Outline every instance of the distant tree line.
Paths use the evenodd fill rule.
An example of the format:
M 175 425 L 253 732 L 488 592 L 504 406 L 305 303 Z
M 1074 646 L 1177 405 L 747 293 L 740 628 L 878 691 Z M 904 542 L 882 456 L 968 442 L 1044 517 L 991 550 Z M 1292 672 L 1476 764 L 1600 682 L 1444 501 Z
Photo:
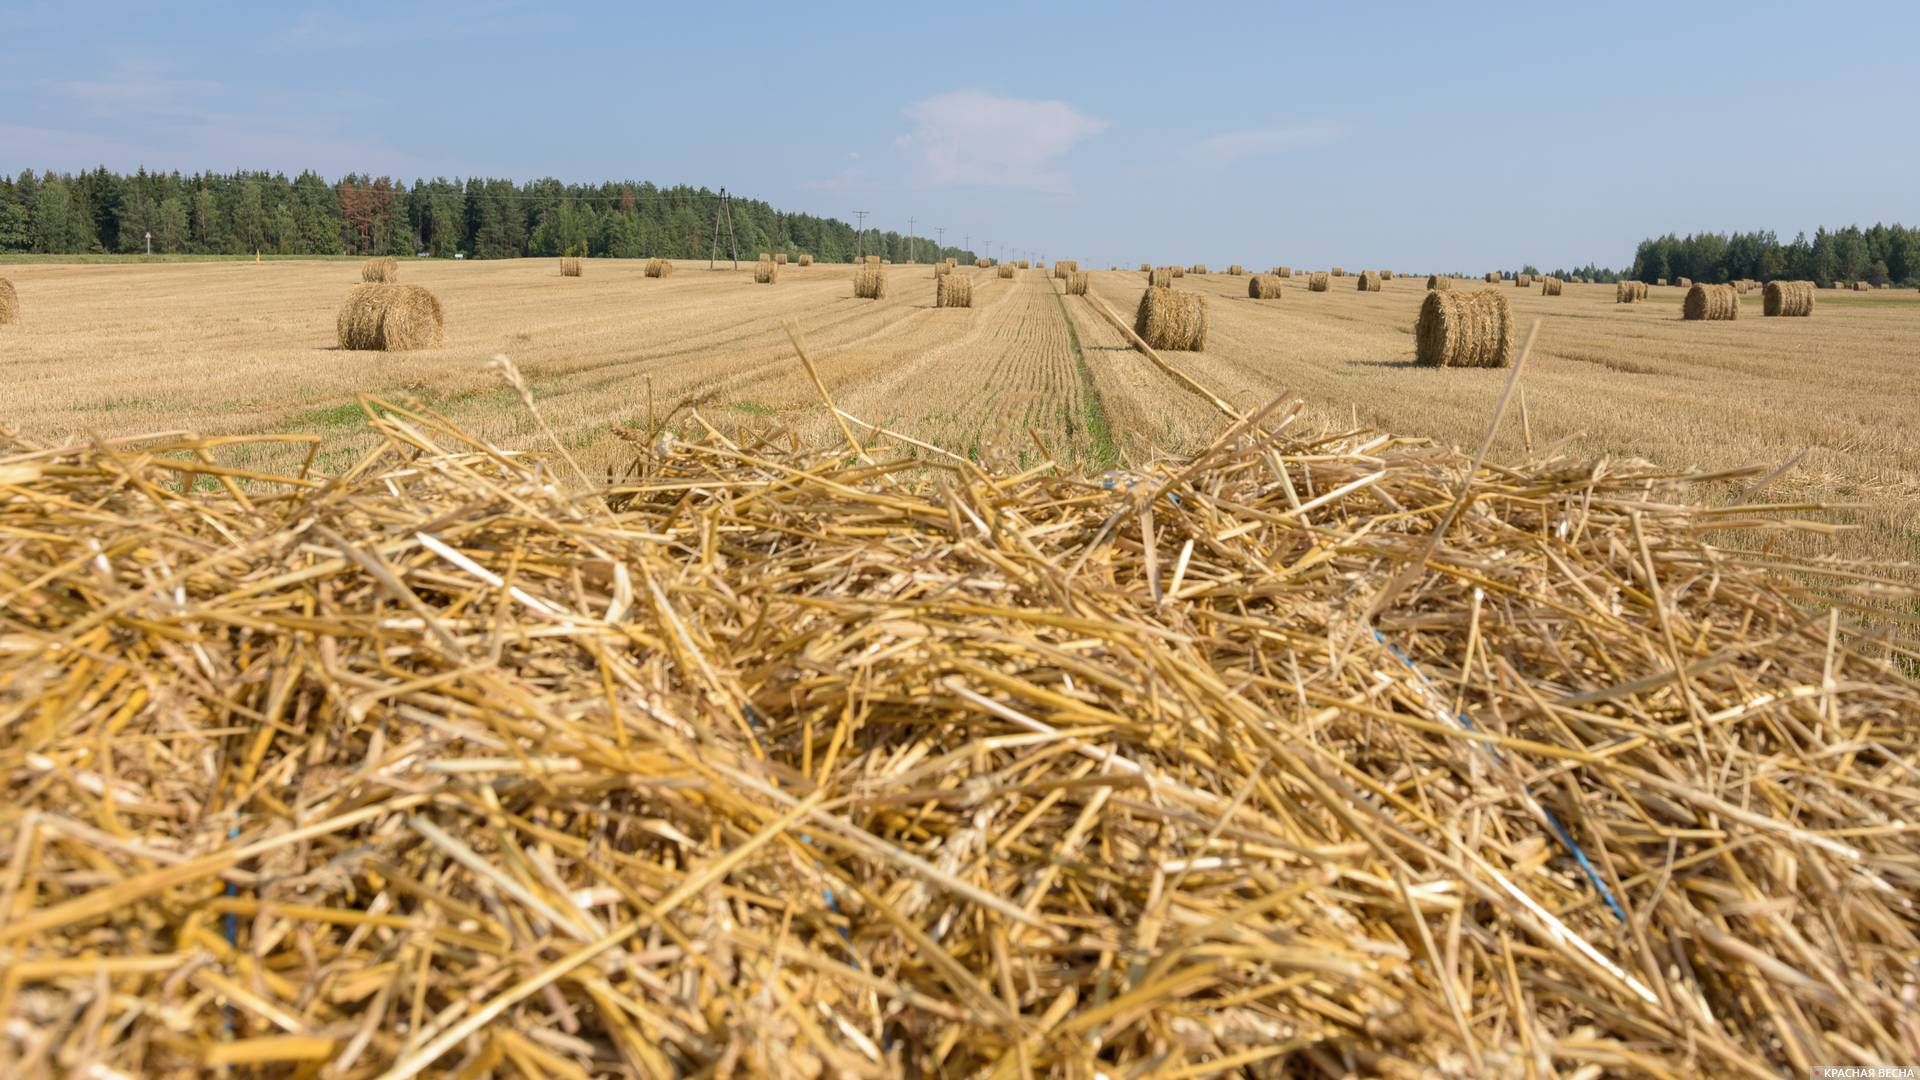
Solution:
M 479 258 L 578 255 L 622 257 L 706 258 L 712 249 L 719 194 L 709 189 L 635 182 L 578 185 L 547 179 L 521 184 L 504 179 L 417 180 L 411 185 L 388 178 L 351 175 L 331 182 L 308 170 L 290 179 L 283 173 L 118 173 L 103 168 L 75 174 L 21 172 L 17 177 L 0 176 L 0 252 L 139 253 L 150 247 L 155 254 L 408 255 Z M 735 197 L 729 203 L 733 237 L 742 258 L 752 260 L 761 252 L 808 253 L 823 261 L 844 261 L 863 251 L 896 261 L 974 260 L 973 252 L 873 228 L 861 233 L 839 219 L 779 211 L 762 201 Z M 720 231 L 720 257 L 729 257 L 725 222 Z
M 1719 283 L 1738 279 L 1769 280 L 1808 280 L 1824 286 L 1836 282 L 1864 281 L 1873 284 L 1920 284 L 1920 230 L 1878 224 L 1870 228 L 1818 229 L 1810 242 L 1803 232 L 1784 245 L 1772 231 L 1727 234 L 1703 233 L 1681 237 L 1670 234 L 1640 242 L 1629 277 L 1646 282 L 1684 277 L 1697 281 Z

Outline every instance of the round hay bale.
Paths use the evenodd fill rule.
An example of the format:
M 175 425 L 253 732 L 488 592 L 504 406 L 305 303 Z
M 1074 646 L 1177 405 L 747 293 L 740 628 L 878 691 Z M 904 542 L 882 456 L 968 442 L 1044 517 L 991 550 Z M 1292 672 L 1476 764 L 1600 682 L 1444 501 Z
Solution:
M 1561 296 L 1563 291 L 1563 282 L 1559 279 L 1550 276 L 1541 278 L 1542 296 Z
M 1423 366 L 1448 367 L 1506 367 L 1512 364 L 1516 345 L 1516 327 L 1507 295 L 1490 288 L 1471 292 L 1433 291 L 1426 293 L 1415 327 L 1416 362 Z
M 1139 271 L 1142 273 L 1151 273 L 1152 267 L 1150 263 L 1142 262 L 1144 263 L 1139 264 Z
M 1514 278 L 1514 286 L 1521 288 L 1530 287 L 1533 282 L 1533 276 L 1526 274 L 1516 274 Z
M 1069 295 L 1087 295 L 1089 280 L 1088 273 L 1080 271 L 1071 271 L 1065 280 L 1065 292 Z
M 768 260 L 756 263 L 753 278 L 754 282 L 760 284 L 773 284 L 778 282 L 781 263 Z
M 1855 281 L 1852 286 L 1852 290 L 1858 292 L 1864 292 L 1869 290 L 1869 283 L 1862 281 Z
M 881 299 L 884 295 L 886 287 L 886 275 L 878 264 L 868 264 L 857 269 L 854 276 L 854 293 L 856 298 Z
M 1635 281 L 1633 284 L 1637 299 L 1643 300 L 1647 298 L 1648 294 L 1648 286 L 1645 282 Z
M 1812 281 L 1772 281 L 1765 285 L 1763 291 L 1763 317 L 1808 317 L 1812 315 L 1815 299 L 1815 292 Z
M 1283 283 L 1280 277 L 1270 274 L 1250 276 L 1248 288 L 1249 297 L 1255 299 L 1276 299 L 1282 297 Z
M 19 304 L 16 289 L 10 281 L 4 278 L 0 278 L 0 325 L 10 324 L 17 321 L 19 317 Z
M 650 258 L 644 266 L 644 276 L 650 278 L 660 278 L 671 275 L 673 271 L 673 264 L 668 260 L 661 258 Z
M 559 272 L 561 276 L 572 277 L 581 277 L 583 272 L 581 260 L 577 258 L 560 258 L 559 263 Z
M 1331 276 L 1329 272 L 1315 272 L 1309 275 L 1308 287 L 1310 292 L 1329 292 Z
M 1493 284 L 1499 284 L 1502 280 L 1502 275 L 1498 272 L 1489 272 L 1484 275 L 1484 281 Z
M 1728 321 L 1738 319 L 1739 295 L 1730 285 L 1697 284 L 1690 287 L 1683 303 L 1683 319 L 1690 321 Z
M 1343 268 L 1334 265 L 1328 272 L 1332 278 L 1340 278 L 1346 276 Z
M 1002 263 L 997 266 L 996 271 L 997 277 L 1004 279 L 1011 279 L 1015 277 L 1016 269 L 1014 265 L 1009 263 Z
M 813 257 L 809 254 L 803 253 L 797 256 L 797 265 L 800 267 L 810 267 L 813 263 Z
M 976 269 L 986 269 L 990 268 L 992 264 L 990 260 L 984 258 L 976 259 Z
M 1668 279 L 1664 277 L 1656 278 L 1655 284 L 1658 286 L 1665 287 L 1668 283 Z
M 788 255 L 784 252 L 776 252 L 773 259 L 774 264 L 783 266 L 788 264 Z
M 1023 270 L 1027 270 L 1031 268 L 1030 264 L 1030 260 L 1022 259 L 1017 262 L 1018 269 Z
M 337 344 L 343 349 L 358 351 L 406 351 L 438 347 L 444 343 L 444 324 L 442 308 L 436 298 L 426 289 L 415 285 L 373 283 L 354 286 L 336 317 Z
M 1629 281 L 1621 281 L 1616 283 L 1616 303 L 1632 304 L 1642 298 L 1642 291 L 1637 287 L 1641 283 Z
M 937 279 L 948 275 L 952 272 L 954 268 L 944 262 L 933 264 L 933 276 Z
M 1675 286 L 1682 288 L 1691 288 L 1694 283 L 1691 278 L 1683 277 L 1676 277 L 1674 281 Z
M 1184 267 L 1177 265 L 1172 265 L 1167 268 L 1172 278 L 1177 279 L 1183 278 L 1186 272 Z
M 1196 263 L 1190 267 L 1189 272 L 1198 275 L 1205 275 L 1210 273 L 1206 264 Z
M 1149 287 L 1170 287 L 1175 275 L 1171 267 L 1160 267 L 1149 272 Z
M 972 298 L 971 279 L 957 274 L 950 274 L 937 279 L 935 306 L 942 308 L 970 308 Z
M 361 274 L 363 283 L 398 283 L 398 261 L 392 257 L 381 257 L 366 260 L 363 264 Z
M 1071 273 L 1078 271 L 1077 260 L 1057 260 L 1053 266 L 1053 277 L 1065 280 Z
M 1207 330 L 1206 298 L 1196 293 L 1176 291 L 1170 288 L 1151 287 L 1144 291 L 1136 316 L 1135 331 L 1151 348 L 1194 352 L 1203 351 Z
M 1453 286 L 1453 278 L 1436 274 L 1428 277 L 1426 283 L 1427 291 L 1450 291 Z
M 1271 275 L 1284 279 L 1288 279 L 1295 275 L 1292 268 L 1284 266 L 1276 266 L 1269 271 Z
M 884 260 L 878 255 L 868 255 L 864 257 L 864 264 L 870 266 L 878 266 L 883 265 Z
M 1381 269 L 1378 273 L 1381 281 L 1391 281 L 1394 275 L 1392 271 L 1387 269 Z
M 1243 276 L 1245 273 L 1244 267 L 1240 264 L 1230 264 L 1226 271 L 1227 275 L 1232 276 Z
M 1362 292 L 1379 292 L 1381 288 L 1381 278 L 1377 272 L 1369 270 L 1364 270 L 1356 277 L 1357 291 Z

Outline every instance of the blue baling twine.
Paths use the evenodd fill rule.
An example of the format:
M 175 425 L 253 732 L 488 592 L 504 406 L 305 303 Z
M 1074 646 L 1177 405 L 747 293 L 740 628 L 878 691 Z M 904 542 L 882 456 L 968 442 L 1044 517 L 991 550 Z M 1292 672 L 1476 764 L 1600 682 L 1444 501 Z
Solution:
M 1522 787 L 1522 794 L 1541 814 L 1550 828 L 1571 855 L 1606 904 L 1623 924 L 1627 921 L 1626 914 L 1579 844 L 1552 812 Z M 1390 642 L 1376 628 L 1371 631 L 1376 640 L 1385 647 L 1420 680 L 1423 688 L 1438 700 L 1439 694 L 1431 682 L 1411 659 L 1396 646 Z M 1507 762 L 1498 749 L 1475 740 L 1475 746 L 1503 766 Z M 1478 728 L 1465 712 L 1455 714 L 1456 721 L 1467 731 L 1478 732 Z

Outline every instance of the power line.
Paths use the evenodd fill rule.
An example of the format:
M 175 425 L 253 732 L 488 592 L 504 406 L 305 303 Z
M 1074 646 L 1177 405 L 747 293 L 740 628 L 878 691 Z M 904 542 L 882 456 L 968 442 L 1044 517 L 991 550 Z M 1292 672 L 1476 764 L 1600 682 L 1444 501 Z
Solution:
M 909 244 L 909 263 L 915 262 L 914 234 L 913 231 L 916 219 L 910 215 L 908 236 Z

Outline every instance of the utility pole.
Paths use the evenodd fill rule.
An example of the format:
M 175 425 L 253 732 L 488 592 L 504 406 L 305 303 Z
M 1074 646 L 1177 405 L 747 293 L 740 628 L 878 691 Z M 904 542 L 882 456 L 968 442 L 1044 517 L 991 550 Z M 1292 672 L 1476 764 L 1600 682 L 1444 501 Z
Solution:
M 939 239 L 939 251 L 935 254 L 943 259 L 944 257 L 944 227 L 936 227 L 936 232 Z
M 712 244 L 710 251 L 710 270 L 715 269 L 714 264 L 717 257 L 718 238 L 722 219 L 724 216 L 734 270 L 739 270 L 737 244 L 730 216 L 730 197 L 724 186 L 719 192 L 720 206 L 716 213 Z
M 970 241 L 970 234 L 963 234 L 963 250 L 971 252 Z
M 916 262 L 914 243 L 914 227 L 916 219 L 910 215 L 909 222 L 909 264 Z
M 864 219 L 869 212 L 865 210 L 853 210 L 857 220 L 857 242 L 858 254 L 864 262 Z

